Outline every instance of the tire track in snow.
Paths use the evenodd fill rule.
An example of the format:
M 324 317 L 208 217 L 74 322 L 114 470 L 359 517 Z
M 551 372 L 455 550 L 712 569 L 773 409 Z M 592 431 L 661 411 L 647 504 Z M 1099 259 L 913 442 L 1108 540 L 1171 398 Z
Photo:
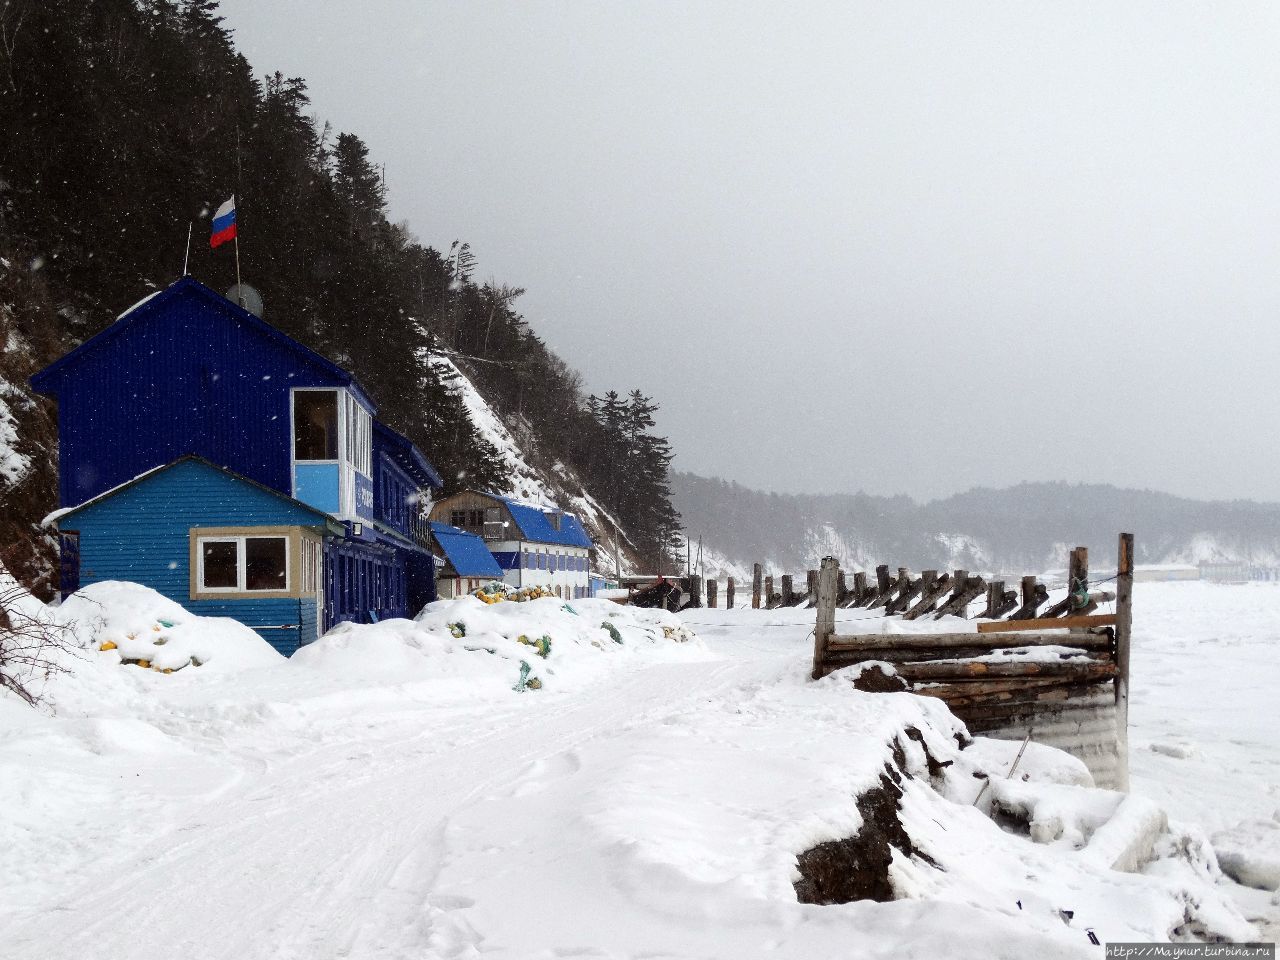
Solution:
M 56 908 L 14 918 L 0 938 L 12 958 L 128 960 L 218 958 L 398 958 L 467 951 L 471 938 L 451 899 L 432 899 L 432 890 L 446 855 L 451 816 L 479 798 L 520 789 L 539 765 L 554 772 L 553 758 L 568 756 L 585 743 L 683 712 L 691 701 L 734 685 L 750 668 L 726 661 L 651 665 L 575 693 L 478 706 L 473 712 L 446 711 L 445 728 L 430 728 L 442 712 L 425 705 L 417 715 L 425 729 L 405 736 L 399 722 L 369 742 L 357 736 L 280 763 L 270 762 L 265 773 L 244 783 L 238 793 L 192 810 L 187 820 L 203 826 L 166 833 L 127 863 L 115 864 L 66 896 Z M 355 747 L 369 751 L 368 757 L 352 756 Z

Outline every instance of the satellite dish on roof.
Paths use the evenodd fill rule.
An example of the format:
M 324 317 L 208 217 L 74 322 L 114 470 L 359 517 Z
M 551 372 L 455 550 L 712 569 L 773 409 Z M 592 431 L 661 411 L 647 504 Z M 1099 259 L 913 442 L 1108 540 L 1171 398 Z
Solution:
M 232 286 L 226 293 L 226 298 L 231 301 L 240 305 L 247 311 L 260 319 L 263 319 L 264 309 L 263 300 L 259 292 L 249 284 L 239 283 Z

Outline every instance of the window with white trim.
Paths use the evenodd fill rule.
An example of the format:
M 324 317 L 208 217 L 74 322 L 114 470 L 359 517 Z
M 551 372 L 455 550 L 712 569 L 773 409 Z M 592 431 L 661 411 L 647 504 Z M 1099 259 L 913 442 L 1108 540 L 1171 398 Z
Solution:
M 288 536 L 233 536 L 229 537 L 202 537 L 198 539 L 198 588 L 204 592 L 269 592 L 289 590 L 289 555 Z
M 356 471 L 367 477 L 372 477 L 371 460 L 371 437 L 372 431 L 371 416 L 350 393 L 346 394 L 348 407 L 347 411 L 346 426 L 347 435 L 346 460 L 353 465 Z

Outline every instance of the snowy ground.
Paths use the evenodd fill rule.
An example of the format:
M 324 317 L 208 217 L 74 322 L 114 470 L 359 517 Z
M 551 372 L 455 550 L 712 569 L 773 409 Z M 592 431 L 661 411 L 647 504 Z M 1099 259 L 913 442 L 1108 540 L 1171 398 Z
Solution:
M 1028 758 L 1027 802 L 1076 811 L 1083 851 L 1064 839 L 1043 845 L 1001 829 L 972 806 L 972 767 L 1003 771 L 1010 748 L 986 741 L 961 754 L 950 737 L 955 724 L 938 703 L 904 694 L 858 694 L 839 676 L 807 684 L 812 611 L 697 611 L 680 621 L 597 602 L 480 605 L 470 600 L 430 610 L 422 620 L 339 632 L 287 662 L 249 648 L 210 657 L 207 621 L 162 628 L 166 656 L 192 650 L 204 664 L 168 675 L 121 664 L 121 649 L 85 653 L 74 674 L 52 681 L 56 718 L 0 698 L 0 940 L 4 957 L 144 960 L 148 958 L 721 957 L 1093 957 L 1086 927 L 1105 940 L 1159 938 L 1186 921 L 1234 937 L 1251 935 L 1227 895 L 1259 917 L 1276 912 L 1270 895 L 1213 879 L 1193 829 L 1171 831 L 1192 856 L 1166 856 L 1144 875 L 1112 871 L 1101 821 L 1117 813 L 1118 795 L 1038 782 L 1067 768 L 1042 754 Z M 1141 583 L 1137 589 L 1131 745 L 1136 819 L 1163 805 L 1174 821 L 1200 822 L 1209 833 L 1270 820 L 1279 804 L 1280 758 L 1272 696 L 1280 681 L 1280 588 Z M 899 902 L 814 906 L 795 902 L 795 855 L 816 843 L 853 836 L 863 824 L 852 799 L 877 781 L 896 744 L 912 777 L 903 780 L 902 816 L 915 843 L 943 867 L 896 857 L 892 869 Z M 922 747 L 900 734 L 917 727 L 933 756 L 954 761 L 946 783 L 930 783 Z M 143 617 L 134 602 L 122 631 L 136 645 Z M 522 660 L 542 688 L 518 692 Z

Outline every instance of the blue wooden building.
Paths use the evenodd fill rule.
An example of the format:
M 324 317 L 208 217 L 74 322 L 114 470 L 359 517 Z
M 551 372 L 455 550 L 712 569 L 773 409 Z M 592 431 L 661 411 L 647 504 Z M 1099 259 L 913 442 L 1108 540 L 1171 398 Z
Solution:
M 436 595 L 426 515 L 441 478 L 413 443 L 376 420 L 376 408 L 352 375 L 191 278 L 185 277 L 122 314 L 115 323 L 32 378 L 35 389 L 58 400 L 63 593 L 102 579 L 127 579 L 146 584 L 197 612 L 213 611 L 242 620 L 287 653 L 335 623 L 411 615 Z

